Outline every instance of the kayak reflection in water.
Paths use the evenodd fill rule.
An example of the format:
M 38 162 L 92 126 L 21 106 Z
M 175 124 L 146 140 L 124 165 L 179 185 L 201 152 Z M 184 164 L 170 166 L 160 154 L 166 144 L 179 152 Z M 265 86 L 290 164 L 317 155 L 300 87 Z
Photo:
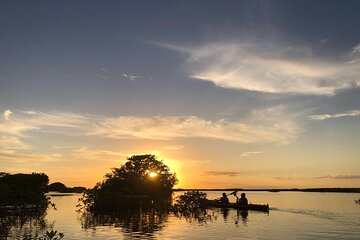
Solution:
M 236 226 L 239 222 L 241 216 L 241 218 L 242 222 L 244 226 L 246 226 L 248 221 L 248 211 L 239 211 L 238 209 L 237 214 L 237 219 L 235 221 Z
M 221 208 L 221 212 L 223 216 L 224 221 L 227 222 L 229 213 L 229 209 L 227 208 Z

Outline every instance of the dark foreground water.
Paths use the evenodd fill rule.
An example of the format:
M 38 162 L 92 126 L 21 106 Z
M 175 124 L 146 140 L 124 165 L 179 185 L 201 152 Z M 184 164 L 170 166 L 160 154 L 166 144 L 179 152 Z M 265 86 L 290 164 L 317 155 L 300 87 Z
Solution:
M 32 224 L 15 225 L 8 233 L 14 237 L 18 237 L 27 231 L 33 231 L 47 225 L 65 234 L 65 239 L 208 239 L 336 239 L 360 239 L 360 205 L 354 203 L 354 199 L 359 199 L 360 194 L 342 193 L 320 193 L 286 192 L 271 193 L 267 192 L 248 192 L 247 197 L 251 203 L 269 203 L 271 209 L 269 213 L 254 212 L 242 213 L 232 209 L 227 211 L 219 209 L 209 210 L 206 216 L 201 219 L 192 219 L 180 218 L 170 214 L 152 211 L 148 212 L 129 212 L 123 215 L 115 216 L 105 216 L 95 217 L 89 214 L 78 213 L 75 206 L 80 195 L 68 196 L 55 196 L 51 197 L 56 206 L 57 210 L 49 209 L 45 217 L 37 222 L 33 220 Z M 208 198 L 215 198 L 220 196 L 221 192 L 208 192 Z M 230 197 L 230 202 L 235 200 Z M 14 229 L 19 227 L 24 229 Z

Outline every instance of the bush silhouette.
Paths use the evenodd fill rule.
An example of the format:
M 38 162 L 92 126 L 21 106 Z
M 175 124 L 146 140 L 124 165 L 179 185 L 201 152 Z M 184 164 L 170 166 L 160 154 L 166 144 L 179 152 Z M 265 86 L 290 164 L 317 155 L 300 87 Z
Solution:
M 43 173 L 22 174 L 18 174 L 0 173 L 0 206 L 21 205 L 32 205 L 47 206 L 48 202 L 47 198 L 44 194 L 49 180 L 48 176 Z

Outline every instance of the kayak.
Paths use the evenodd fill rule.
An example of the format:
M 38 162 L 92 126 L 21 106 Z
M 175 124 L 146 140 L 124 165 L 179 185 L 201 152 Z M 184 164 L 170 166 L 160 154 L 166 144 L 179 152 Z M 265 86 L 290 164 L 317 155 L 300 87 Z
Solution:
M 242 211 L 249 211 L 247 210 L 256 211 L 269 212 L 269 205 L 267 204 L 249 204 L 246 206 L 239 206 L 238 204 L 234 203 L 222 203 L 217 201 L 213 201 L 209 200 L 204 204 L 206 208 L 207 207 L 226 208 L 233 208 Z

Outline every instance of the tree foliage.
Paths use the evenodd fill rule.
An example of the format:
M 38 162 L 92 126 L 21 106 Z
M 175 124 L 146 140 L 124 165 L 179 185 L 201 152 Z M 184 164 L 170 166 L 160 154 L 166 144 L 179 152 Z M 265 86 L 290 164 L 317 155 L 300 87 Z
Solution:
M 128 158 L 128 161 L 124 165 L 119 168 L 114 168 L 112 173 L 106 175 L 106 178 L 102 185 L 103 189 L 116 190 L 121 190 L 126 193 L 140 195 L 145 194 L 149 195 L 158 194 L 167 194 L 171 191 L 173 186 L 177 183 L 177 179 L 175 173 L 170 173 L 170 169 L 163 162 L 156 159 L 156 156 L 152 155 L 135 155 Z M 151 173 L 157 175 L 151 178 Z
M 111 173 L 106 174 L 104 180 L 96 185 L 94 188 L 85 192 L 82 201 L 86 209 L 93 209 L 114 207 L 127 201 L 126 199 L 131 199 L 142 196 L 152 199 L 167 197 L 171 195 L 173 187 L 178 181 L 175 173 L 171 173 L 169 167 L 159 160 L 153 155 L 148 154 L 144 155 L 135 155 L 128 158 L 126 163 L 119 168 L 113 168 Z
M 22 174 L 18 174 L 0 173 L 0 206 L 11 205 L 41 205 L 45 206 L 48 202 L 46 196 L 44 195 L 49 179 L 47 175 L 43 173 Z
M 178 217 L 184 217 L 187 221 L 191 222 L 195 220 L 199 222 L 206 222 L 207 220 L 211 220 L 212 216 L 208 214 L 207 209 L 204 207 L 206 202 L 209 201 L 206 197 L 207 194 L 203 192 L 195 191 L 188 191 L 183 194 L 178 196 L 173 207 L 172 208 L 172 212 Z

